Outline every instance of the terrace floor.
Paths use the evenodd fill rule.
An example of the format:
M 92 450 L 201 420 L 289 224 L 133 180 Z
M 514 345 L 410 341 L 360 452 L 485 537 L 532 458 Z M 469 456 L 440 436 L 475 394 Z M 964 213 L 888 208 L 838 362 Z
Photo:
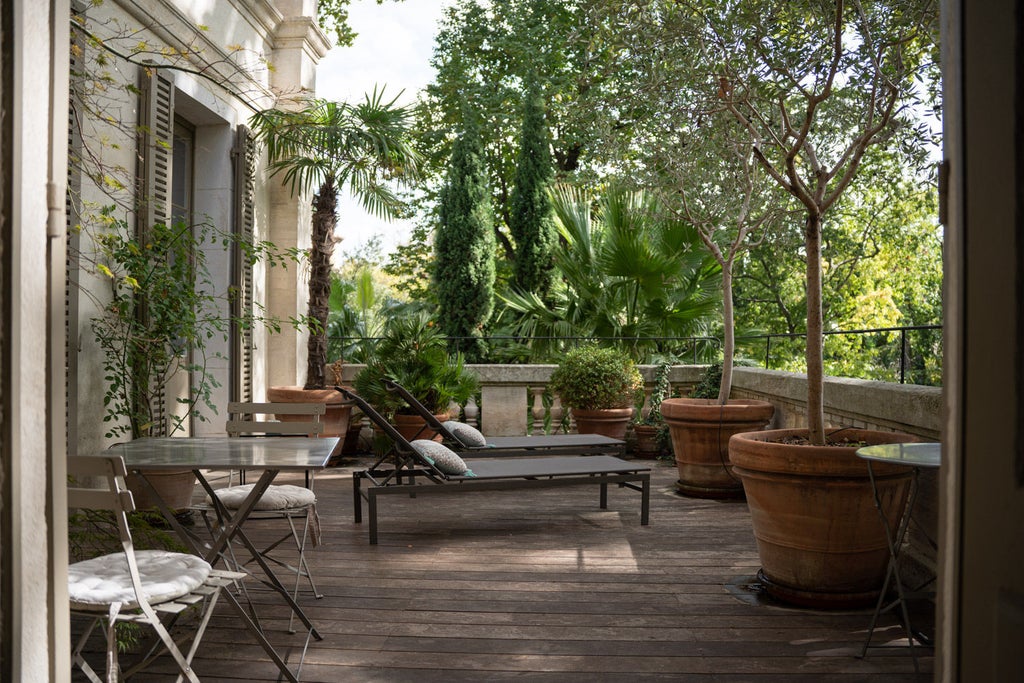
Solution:
M 857 659 L 871 611 L 823 612 L 772 605 L 751 588 L 759 562 L 744 501 L 707 501 L 681 497 L 674 492 L 675 467 L 653 460 L 651 526 L 639 526 L 639 494 L 626 490 L 610 490 L 608 510 L 598 509 L 596 487 L 443 495 L 414 499 L 387 496 L 380 503 L 380 545 L 369 546 L 365 526 L 352 524 L 350 467 L 332 468 L 316 479 L 324 543 L 308 553 L 324 599 L 299 599 L 325 639 L 311 644 L 301 672 L 302 681 L 414 681 L 418 683 L 473 681 L 628 682 L 638 681 L 793 682 L 915 681 L 931 679 L 932 656 L 921 657 L 922 675 L 916 676 L 906 648 L 871 651 L 865 660 Z M 193 666 L 203 681 L 277 681 L 277 671 L 224 603 L 220 605 Z M 287 613 L 267 594 L 259 609 L 273 644 L 296 658 L 304 638 L 286 632 Z M 902 637 L 893 615 L 885 616 L 875 642 Z M 138 677 L 158 681 L 171 668 L 162 661 Z

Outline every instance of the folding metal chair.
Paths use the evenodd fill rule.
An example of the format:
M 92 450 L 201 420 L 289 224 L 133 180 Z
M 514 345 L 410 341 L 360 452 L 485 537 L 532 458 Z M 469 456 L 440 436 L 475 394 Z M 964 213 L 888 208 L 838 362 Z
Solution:
M 307 471 L 306 486 L 282 485 L 270 485 L 248 518 L 248 522 L 263 520 L 285 520 L 289 530 L 258 551 L 263 558 L 296 574 L 292 597 L 297 601 L 301 581 L 304 576 L 315 599 L 324 597 L 318 590 L 306 560 L 306 543 L 311 537 L 315 546 L 320 542 L 319 522 L 312 479 Z M 325 413 L 326 405 L 317 403 L 263 403 L 233 402 L 229 404 L 226 431 L 230 437 L 255 437 L 275 435 L 316 436 L 322 432 L 324 424 L 319 419 Z M 242 504 L 251 489 L 250 484 L 233 485 L 229 476 L 229 486 L 215 491 L 221 503 L 228 509 L 235 510 Z M 273 554 L 283 545 L 287 548 L 290 541 L 298 557 L 294 565 Z M 256 416 L 275 416 L 294 415 L 309 419 L 288 421 L 278 419 L 256 420 Z M 209 526 L 213 502 L 208 500 L 207 505 L 194 508 L 201 512 Z M 289 632 L 294 632 L 294 613 L 289 621 Z M 229 554 L 236 567 L 239 565 L 229 547 Z M 296 521 L 301 521 L 301 533 L 297 526 Z
M 68 471 L 73 483 L 68 488 L 68 504 L 71 509 L 107 510 L 113 513 L 118 528 L 122 551 L 74 563 L 69 567 L 68 580 L 71 613 L 92 619 L 72 651 L 72 661 L 93 683 L 103 683 L 101 679 L 85 659 L 83 649 L 96 626 L 106 620 L 103 631 L 106 641 L 106 680 L 110 683 L 121 680 L 146 666 L 165 651 L 171 655 L 180 672 L 177 680 L 199 681 L 191 665 L 222 588 L 246 575 L 236 572 L 215 570 L 201 558 L 189 554 L 158 550 L 135 550 L 126 514 L 136 508 L 125 483 L 126 469 L 120 456 L 70 456 L 68 460 Z M 115 634 L 116 624 L 124 622 L 149 625 L 159 639 L 141 661 L 126 671 L 121 671 Z M 170 619 L 192 606 L 199 607 L 198 621 L 187 652 L 183 653 L 161 620 L 161 615 L 170 615 Z M 85 477 L 100 478 L 103 488 L 83 488 L 79 484 Z

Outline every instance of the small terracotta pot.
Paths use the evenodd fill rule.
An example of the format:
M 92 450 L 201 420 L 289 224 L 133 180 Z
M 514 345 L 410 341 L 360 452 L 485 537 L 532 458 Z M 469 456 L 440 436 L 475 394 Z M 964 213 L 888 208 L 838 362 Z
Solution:
M 152 490 L 173 510 L 181 511 L 190 507 L 196 479 L 195 475 L 191 469 L 184 470 L 150 471 L 145 475 L 152 489 L 140 480 L 140 475 L 130 473 L 126 478 L 126 484 L 131 492 L 136 508 L 140 510 L 153 508 L 157 508 L 157 502 Z
M 787 602 L 811 607 L 846 608 L 871 605 L 876 602 L 889 560 L 886 533 L 875 505 L 866 461 L 856 456 L 857 447 L 796 445 L 779 442 L 789 436 L 806 436 L 806 428 L 737 434 L 730 439 L 730 456 L 737 474 L 742 477 L 762 565 L 761 575 L 770 594 Z M 881 503 L 893 533 L 904 509 L 912 475 L 912 468 L 873 462 L 873 469 Z M 842 437 L 870 444 L 918 442 L 912 435 L 867 430 L 843 429 Z
M 774 406 L 766 401 L 731 399 L 724 405 L 713 399 L 672 398 L 663 400 L 661 406 L 662 417 L 669 426 L 679 477 L 676 488 L 685 495 L 708 498 L 734 498 L 743 496 L 743 487 L 739 477 L 733 473 L 729 455 L 729 440 L 733 434 L 763 429 L 770 421 L 774 413 Z
M 652 458 L 657 456 L 661 451 L 661 444 L 658 443 L 658 428 L 653 425 L 647 425 L 635 424 L 633 427 L 633 435 L 636 436 L 636 453 L 638 457 L 645 458 Z
M 572 408 L 572 414 L 579 434 L 601 434 L 613 438 L 623 440 L 633 415 L 633 408 L 618 408 L 587 410 Z
M 326 412 L 323 418 L 324 427 L 321 436 L 340 437 L 344 439 L 347 432 L 352 407 L 351 403 L 346 402 L 341 394 L 333 389 L 306 389 L 296 386 L 277 386 L 267 388 L 267 400 L 271 402 L 294 403 L 326 403 Z M 301 422 L 310 420 L 308 416 L 298 415 L 281 415 L 276 418 L 282 421 Z

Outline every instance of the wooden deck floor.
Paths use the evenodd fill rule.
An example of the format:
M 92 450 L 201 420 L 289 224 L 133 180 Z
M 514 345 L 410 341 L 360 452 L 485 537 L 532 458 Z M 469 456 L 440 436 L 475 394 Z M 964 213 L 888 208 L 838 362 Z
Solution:
M 759 565 L 746 504 L 741 501 L 705 501 L 681 497 L 674 492 L 675 467 L 654 461 L 651 526 L 639 526 L 639 494 L 626 490 L 611 490 L 608 511 L 598 509 L 596 488 L 445 495 L 414 499 L 388 497 L 381 502 L 379 546 L 369 546 L 365 527 L 352 524 L 350 468 L 331 469 L 316 480 L 324 543 L 309 553 L 324 599 L 300 599 L 325 639 L 311 644 L 301 672 L 303 681 L 402 682 L 516 681 L 567 682 L 697 681 L 828 682 L 929 680 L 933 658 L 923 656 L 919 678 L 905 649 L 873 650 L 865 660 L 857 659 L 871 611 L 831 613 L 770 605 L 749 587 Z M 276 681 L 278 673 L 225 604 L 220 606 L 193 667 L 203 681 Z M 286 632 L 286 614 L 269 595 L 260 609 L 274 645 L 297 658 L 303 638 Z M 887 616 L 878 639 L 901 637 L 893 617 Z M 168 668 L 161 664 L 138 678 L 157 681 Z

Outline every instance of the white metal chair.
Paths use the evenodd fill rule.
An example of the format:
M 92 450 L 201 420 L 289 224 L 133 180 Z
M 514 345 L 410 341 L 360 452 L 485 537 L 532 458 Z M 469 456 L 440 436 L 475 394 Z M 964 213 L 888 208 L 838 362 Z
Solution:
M 68 460 L 68 471 L 72 478 L 68 491 L 68 508 L 112 511 L 117 525 L 122 551 L 74 563 L 69 567 L 68 580 L 71 613 L 88 617 L 92 620 L 72 651 L 72 661 L 94 683 L 103 682 L 85 658 L 82 651 L 96 626 L 106 620 L 106 681 L 113 683 L 143 668 L 165 651 L 171 655 L 180 672 L 177 680 L 199 681 L 191 665 L 222 588 L 246 575 L 236 572 L 215 570 L 201 558 L 189 554 L 158 550 L 135 550 L 126 514 L 135 509 L 133 498 L 125 485 L 126 467 L 120 456 L 70 456 Z M 121 672 L 114 626 L 121 622 L 148 624 L 160 640 L 142 659 L 129 670 Z M 198 622 L 187 653 L 183 653 L 161 620 L 161 614 L 171 618 L 194 605 L 199 608 Z M 78 485 L 86 477 L 102 480 L 103 488 L 85 488 Z
M 318 590 L 306 560 L 306 546 L 309 539 L 316 545 L 320 543 L 320 533 L 313 482 L 307 473 L 306 486 L 282 485 L 270 485 L 249 516 L 248 521 L 284 519 L 288 526 L 288 531 L 258 551 L 263 558 L 296 574 L 292 597 L 297 600 L 301 579 L 305 577 L 315 599 L 324 597 Z M 230 402 L 228 409 L 227 434 L 232 437 L 255 437 L 275 435 L 316 436 L 322 433 L 324 424 L 320 419 L 327 407 L 318 403 L 266 403 Z M 228 509 L 235 510 L 242 504 L 252 488 L 252 484 L 233 485 L 229 477 L 229 486 L 214 491 L 220 502 Z M 272 554 L 290 541 L 298 556 L 294 565 Z M 256 416 L 275 416 L 293 415 L 308 419 L 289 421 L 277 419 L 256 420 Z M 198 507 L 209 525 L 213 501 L 207 500 L 207 505 Z M 294 632 L 293 614 L 289 621 L 289 632 Z M 295 523 L 300 520 L 302 524 L 301 533 Z

